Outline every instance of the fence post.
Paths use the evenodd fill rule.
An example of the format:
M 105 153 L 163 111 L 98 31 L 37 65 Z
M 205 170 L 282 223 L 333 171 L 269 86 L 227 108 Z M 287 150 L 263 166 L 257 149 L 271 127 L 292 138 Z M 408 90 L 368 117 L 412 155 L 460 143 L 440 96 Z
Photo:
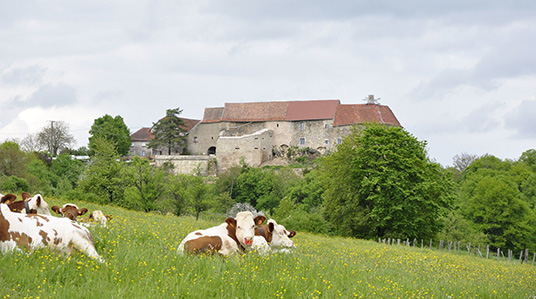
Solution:
M 489 245 L 485 246 L 487 247 L 486 252 L 487 252 L 486 255 L 486 259 L 489 259 Z
M 529 252 L 527 247 L 525 250 L 525 254 L 524 261 L 526 264 L 528 261 L 528 256 Z
M 430 249 L 432 249 L 432 239 L 430 239 Z
M 524 261 L 522 259 L 524 250 L 521 250 L 519 260 L 520 264 L 521 263 Z
M 421 249 L 423 249 L 423 239 L 421 239 Z
M 533 256 L 532 265 L 534 265 L 536 258 L 536 251 Z
M 497 259 L 499 262 L 500 254 L 500 248 L 497 248 Z
M 470 255 L 471 243 L 470 243 L 466 246 L 468 250 L 468 255 Z

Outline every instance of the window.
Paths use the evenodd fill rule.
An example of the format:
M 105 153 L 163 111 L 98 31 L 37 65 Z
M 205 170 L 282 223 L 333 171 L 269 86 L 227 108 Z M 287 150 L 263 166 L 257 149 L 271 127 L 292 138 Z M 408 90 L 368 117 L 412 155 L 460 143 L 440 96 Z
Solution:
M 131 147 L 134 147 L 135 145 L 135 143 L 133 142 L 131 142 Z
M 326 124 L 324 125 L 326 130 L 327 129 L 329 128 L 329 124 Z
M 305 145 L 306 143 L 306 141 L 304 137 L 301 137 L 299 140 L 300 145 Z
M 146 152 L 144 151 L 142 151 L 142 156 L 145 156 L 146 154 Z
M 198 137 L 196 136 L 193 138 L 193 142 L 196 143 L 198 142 Z
M 341 144 L 342 142 L 342 138 L 338 137 L 340 138 L 337 138 L 337 144 Z
M 142 146 L 145 147 L 146 146 L 146 142 L 142 142 Z
M 326 146 L 327 145 L 329 145 L 329 140 L 327 138 L 325 141 Z
M 305 122 L 302 121 L 300 124 L 300 126 L 301 130 L 305 130 Z
M 279 127 L 279 124 L 276 124 L 276 127 Z

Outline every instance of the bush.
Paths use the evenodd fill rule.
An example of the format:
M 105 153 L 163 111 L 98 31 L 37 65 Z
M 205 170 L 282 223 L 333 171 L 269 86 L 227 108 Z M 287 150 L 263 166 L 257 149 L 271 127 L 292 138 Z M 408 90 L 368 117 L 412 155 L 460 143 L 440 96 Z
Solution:
M 29 190 L 29 183 L 25 179 L 14 176 L 3 176 L 0 181 L 0 189 L 9 192 L 18 192 L 18 193 Z

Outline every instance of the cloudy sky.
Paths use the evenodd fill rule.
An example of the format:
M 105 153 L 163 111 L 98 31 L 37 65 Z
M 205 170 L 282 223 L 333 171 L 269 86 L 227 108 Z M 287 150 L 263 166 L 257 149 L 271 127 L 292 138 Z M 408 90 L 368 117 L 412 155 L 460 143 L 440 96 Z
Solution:
M 117 0 L 95 1 L 16 1 L 0 0 L 0 140 L 20 138 L 39 131 L 51 121 L 67 122 L 79 146 L 87 145 L 88 132 L 95 119 L 106 114 L 122 116 L 132 133 L 164 116 L 166 109 L 183 108 L 183 117 L 201 119 L 205 107 L 220 107 L 226 102 L 270 101 L 316 99 L 340 99 L 344 104 L 361 103 L 369 93 L 381 98 L 380 103 L 390 107 L 404 127 L 419 140 L 427 140 L 429 157 L 445 166 L 452 165 L 452 157 L 463 152 L 476 155 L 491 154 L 503 159 L 517 159 L 521 153 L 536 146 L 536 0 L 522 0 L 458 0 L 300 1 L 296 0 L 216 1 L 125 1 Z

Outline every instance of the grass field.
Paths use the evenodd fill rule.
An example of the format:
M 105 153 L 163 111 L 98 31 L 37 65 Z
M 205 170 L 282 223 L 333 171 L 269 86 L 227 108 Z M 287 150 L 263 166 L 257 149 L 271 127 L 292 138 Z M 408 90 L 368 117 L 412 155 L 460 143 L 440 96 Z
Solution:
M 189 231 L 222 223 L 223 217 L 216 222 L 185 217 L 165 216 L 149 213 L 139 213 L 115 207 L 73 202 L 90 210 L 100 209 L 114 217 L 108 228 L 91 228 L 98 251 L 107 262 L 103 265 L 79 253 L 68 257 L 43 249 L 30 254 L 18 252 L 0 256 L 0 298 L 166 298 L 170 297 L 219 298 L 464 298 L 536 298 L 536 266 L 492 260 L 425 249 L 380 244 L 375 242 L 344 238 L 333 238 L 299 232 L 294 238 L 297 248 L 293 253 L 262 256 L 251 254 L 223 258 L 216 256 L 178 256 L 176 248 Z M 64 203 L 57 200 L 46 198 L 50 206 Z

